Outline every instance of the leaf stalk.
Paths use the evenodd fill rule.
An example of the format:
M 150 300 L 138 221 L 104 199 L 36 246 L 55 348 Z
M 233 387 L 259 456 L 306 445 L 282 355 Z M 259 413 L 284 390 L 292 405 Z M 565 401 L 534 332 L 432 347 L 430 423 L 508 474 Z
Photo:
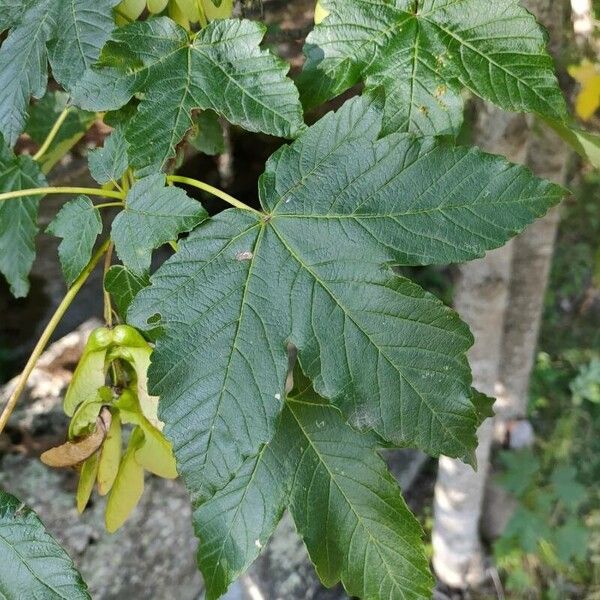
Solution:
M 61 113 L 52 127 L 46 138 L 37 152 L 32 157 L 34 161 L 39 161 L 47 151 L 51 145 L 68 115 L 70 111 L 70 107 L 66 107 Z
M 21 190 L 17 190 L 0 194 L 0 201 L 29 196 L 53 194 L 84 194 L 104 197 L 113 198 L 123 201 L 126 194 L 115 190 L 106 190 L 98 188 L 76 187 L 70 187 L 48 187 L 32 188 Z
M 7 402 L 0 416 L 0 432 L 3 431 L 16 405 L 39 358 L 44 350 L 56 328 L 67 310 L 109 247 L 110 240 L 106 240 L 100 247 L 93 256 L 90 261 L 75 281 L 62 300 L 41 335 L 18 380 L 16 385 Z
M 205 191 L 223 200 L 233 206 L 237 208 L 253 212 L 262 216 L 263 213 L 247 205 L 234 197 L 219 189 L 204 182 L 192 178 L 175 175 L 171 175 L 166 177 L 168 181 L 173 182 L 182 183 Z

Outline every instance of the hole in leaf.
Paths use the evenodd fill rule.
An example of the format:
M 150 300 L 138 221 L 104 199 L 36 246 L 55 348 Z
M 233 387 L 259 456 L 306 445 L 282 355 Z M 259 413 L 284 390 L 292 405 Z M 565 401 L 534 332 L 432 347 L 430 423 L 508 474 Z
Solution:
M 159 325 L 161 321 L 161 317 L 160 313 L 155 313 L 147 319 L 146 323 L 151 326 L 157 326 Z

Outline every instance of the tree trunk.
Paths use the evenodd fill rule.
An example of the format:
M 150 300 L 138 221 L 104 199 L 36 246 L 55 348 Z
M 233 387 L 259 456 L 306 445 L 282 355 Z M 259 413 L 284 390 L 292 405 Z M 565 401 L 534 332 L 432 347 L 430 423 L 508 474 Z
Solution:
M 553 209 L 544 217 L 533 224 L 513 242 L 513 257 L 511 269 L 510 295 L 503 337 L 499 395 L 495 408 L 500 434 L 504 435 L 501 421 L 508 421 L 526 418 L 529 381 L 534 361 L 546 290 L 559 218 L 559 209 Z M 546 127 L 541 126 L 533 129 L 527 155 L 527 164 L 537 176 L 563 185 L 565 181 L 569 150 L 559 137 Z M 551 52 L 558 58 L 562 49 L 565 15 L 563 3 L 548 0 L 529 1 L 530 7 L 549 31 Z
M 533 225 L 511 244 L 488 254 L 485 258 L 460 267 L 460 279 L 455 291 L 455 307 L 470 326 L 475 337 L 475 344 L 470 353 L 475 387 L 488 394 L 500 396 L 495 408 L 501 420 L 525 415 L 528 385 L 533 361 L 559 213 L 555 210 Z M 480 546 L 479 527 L 492 438 L 493 425 L 491 420 L 479 429 L 478 472 L 457 461 L 444 457 L 440 459 L 434 502 L 433 564 L 440 580 L 451 587 L 464 588 L 477 585 L 484 578 L 484 563 Z M 476 142 L 490 152 L 505 154 L 512 162 L 526 162 L 538 176 L 564 183 L 567 151 L 554 134 L 547 130 L 532 132 L 519 117 L 504 115 L 498 111 L 489 109 L 479 112 Z M 550 0 L 529 0 L 526 4 L 550 30 L 550 48 L 556 57 L 561 49 L 565 4 Z
M 478 430 L 479 445 L 477 451 L 478 471 L 459 461 L 445 457 L 440 458 L 434 496 L 433 565 L 440 580 L 451 587 L 462 588 L 476 585 L 484 578 L 484 563 L 478 528 L 487 473 L 493 428 L 491 419 Z M 455 307 L 474 333 L 475 342 L 469 353 L 474 386 L 488 395 L 495 395 L 495 386 L 499 376 L 502 341 L 500 334 L 503 330 L 508 294 L 512 248 L 510 244 L 489 253 L 483 258 L 461 266 L 455 292 Z M 525 117 L 507 114 L 485 105 L 480 105 L 477 114 L 474 141 L 485 150 L 505 155 L 514 162 L 524 162 L 527 155 L 528 128 Z
M 591 40 L 594 28 L 594 20 L 592 4 L 592 0 L 571 0 L 571 6 L 573 18 L 573 28 L 575 36 L 575 40 L 580 47 L 586 46 Z

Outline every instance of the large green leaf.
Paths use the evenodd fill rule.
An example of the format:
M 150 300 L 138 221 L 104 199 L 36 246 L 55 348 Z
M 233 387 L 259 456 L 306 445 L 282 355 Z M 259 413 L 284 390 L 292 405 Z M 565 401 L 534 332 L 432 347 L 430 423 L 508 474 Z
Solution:
M 460 94 L 462 86 L 507 110 L 533 112 L 562 120 L 566 114 L 566 107 L 555 77 L 552 62 L 545 49 L 545 35 L 532 16 L 515 0 L 492 2 L 488 0 L 324 0 L 323 4 L 331 13 L 308 37 L 305 51 L 307 59 L 300 82 L 304 103 L 311 107 L 337 95 L 360 81 L 365 81 L 367 93 L 383 86 L 386 94 L 384 131 L 391 132 L 403 130 L 426 134 L 456 133 L 462 119 L 462 100 Z
M 12 27 L 0 50 L 0 131 L 11 146 L 14 145 L 26 122 L 28 104 L 31 97 L 41 98 L 46 92 L 49 56 L 55 78 L 69 91 L 74 83 L 80 79 L 86 69 L 98 58 L 100 49 L 114 27 L 112 8 L 119 0 L 99 0 L 92 2 L 85 0 L 22 0 L 18 12 L 16 2 L 9 2 L 9 17 L 6 24 Z
M 91 598 L 86 585 L 67 554 L 46 531 L 43 524 L 34 512 L 12 495 L 0 490 L 0 595 L 7 600 L 39 599 L 87 600 Z
M 194 525 L 199 538 L 198 561 L 204 576 L 208 600 L 218 598 L 258 555 L 273 532 L 285 507 L 289 508 L 321 579 L 329 587 L 341 580 L 349 593 L 367 599 L 396 598 L 429 598 L 432 583 L 423 549 L 420 526 L 404 503 L 399 489 L 376 450 L 379 444 L 377 436 L 358 433 L 346 424 L 338 410 L 316 395 L 297 368 L 296 389 L 287 400 L 274 439 L 255 457 L 247 460 L 230 483 L 194 510 Z
M 102 232 L 102 221 L 98 210 L 87 196 L 80 196 L 66 203 L 65 203 L 54 219 L 48 226 L 46 231 L 51 234 L 63 238 L 58 249 L 62 269 L 68 286 L 72 285 L 88 263 L 91 257 L 93 248 L 98 235 Z
M 162 327 L 164 335 L 157 344 L 150 372 L 152 393 L 161 396 L 161 416 L 178 460 L 179 470 L 195 496 L 202 497 L 223 486 L 231 475 L 273 435 L 287 370 L 287 342 L 298 346 L 300 362 L 322 396 L 332 400 L 359 429 L 373 429 L 392 444 L 417 446 L 430 453 L 470 458 L 476 443 L 477 410 L 471 399 L 471 378 L 465 355 L 472 341 L 469 331 L 452 310 L 408 280 L 393 273 L 392 265 L 417 265 L 468 260 L 502 244 L 563 197 L 563 188 L 536 179 L 529 171 L 499 158 L 434 140 L 418 140 L 406 134 L 378 138 L 382 115 L 361 98 L 346 103 L 336 114 L 328 114 L 292 144 L 273 154 L 259 183 L 263 215 L 237 209 L 228 210 L 202 225 L 180 244 L 179 251 L 154 274 L 151 287 L 141 290 L 129 311 L 129 319 L 141 328 Z
M 12 293 L 17 297 L 24 297 L 29 289 L 28 275 L 35 257 L 35 236 L 38 230 L 37 222 L 38 205 L 42 195 L 24 197 L 0 201 L 0 271 L 9 283 Z M 0 192 L 6 192 L 46 186 L 46 181 L 37 164 L 28 156 L 15 156 L 11 149 L 7 147 L 0 134 Z
M 90 110 L 115 110 L 126 104 L 135 93 L 143 93 L 144 97 L 126 131 L 131 164 L 140 174 L 147 174 L 163 167 L 175 155 L 175 148 L 192 124 L 191 113 L 194 108 L 211 109 L 232 122 L 252 131 L 259 131 L 284 137 L 294 137 L 303 126 L 302 111 L 295 86 L 286 76 L 288 65 L 268 51 L 259 48 L 265 27 L 257 23 L 243 20 L 224 20 L 212 22 L 190 42 L 186 31 L 170 19 L 164 17 L 131 24 L 116 31 L 103 49 L 100 61 L 101 67 L 88 72 L 74 94 L 75 103 Z
M 182 189 L 171 187 L 165 187 L 165 175 L 154 174 L 136 182 L 127 195 L 125 208 L 113 221 L 111 234 L 118 256 L 134 275 L 143 275 L 150 267 L 152 250 L 170 241 L 176 240 L 179 234 L 189 231 L 206 218 L 207 213 L 200 203 L 188 197 Z

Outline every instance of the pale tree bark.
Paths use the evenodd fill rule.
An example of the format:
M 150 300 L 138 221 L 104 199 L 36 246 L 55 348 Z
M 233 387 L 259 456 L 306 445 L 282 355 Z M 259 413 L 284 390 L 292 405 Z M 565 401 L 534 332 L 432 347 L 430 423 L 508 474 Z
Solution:
M 592 4 L 592 0 L 571 0 L 573 27 L 576 42 L 580 46 L 585 46 L 590 42 L 594 27 L 594 20 Z
M 446 457 L 440 458 L 434 496 L 433 565 L 439 579 L 447 585 L 457 588 L 476 586 L 484 577 L 484 562 L 479 533 L 479 525 L 493 431 L 492 421 L 488 420 L 478 431 L 479 445 L 477 451 L 478 471 L 474 470 L 460 461 Z M 473 373 L 473 383 L 476 388 L 489 395 L 495 395 L 495 387 L 499 374 L 503 327 L 508 295 L 512 248 L 510 244 L 489 253 L 483 258 L 461 266 L 455 289 L 455 307 L 470 327 L 476 341 L 468 354 Z M 514 162 L 524 162 L 527 155 L 528 129 L 526 119 L 522 116 L 509 115 L 487 105 L 480 105 L 476 118 L 475 143 L 487 151 L 505 155 Z
M 525 415 L 527 392 L 539 327 L 559 212 L 555 210 L 531 227 L 511 244 L 488 254 L 485 258 L 460 267 L 460 278 L 455 290 L 455 306 L 471 328 L 476 340 L 469 357 L 473 371 L 475 387 L 492 396 L 502 396 L 494 409 L 501 414 L 501 419 Z M 458 461 L 444 457 L 440 459 L 434 502 L 433 557 L 434 568 L 440 580 L 451 587 L 462 588 L 478 585 L 484 577 L 484 564 L 479 533 L 479 524 L 488 469 L 488 461 L 492 440 L 493 423 L 491 419 L 479 429 L 478 472 Z M 567 152 L 557 138 L 547 130 L 533 132 L 518 117 L 505 115 L 493 109 L 479 113 L 476 142 L 492 152 L 505 155 L 514 162 L 525 162 L 540 176 L 560 182 L 564 181 Z M 562 28 L 565 4 L 552 0 L 530 0 L 526 4 L 551 31 L 551 51 L 556 55 L 562 42 Z M 520 137 L 509 134 L 520 126 Z
M 513 241 L 513 257 L 511 269 L 510 296 L 503 336 L 499 394 L 495 407 L 497 415 L 498 433 L 504 437 L 506 424 L 526 417 L 529 382 L 534 360 L 551 262 L 559 219 L 559 209 L 555 208 L 535 223 Z M 559 137 L 546 127 L 540 125 L 532 130 L 527 156 L 527 164 L 537 176 L 564 185 L 566 180 L 569 150 Z M 550 35 L 550 48 L 554 56 L 559 57 L 563 47 L 565 15 L 563 3 L 552 0 L 530 0 L 529 7 L 546 27 Z

